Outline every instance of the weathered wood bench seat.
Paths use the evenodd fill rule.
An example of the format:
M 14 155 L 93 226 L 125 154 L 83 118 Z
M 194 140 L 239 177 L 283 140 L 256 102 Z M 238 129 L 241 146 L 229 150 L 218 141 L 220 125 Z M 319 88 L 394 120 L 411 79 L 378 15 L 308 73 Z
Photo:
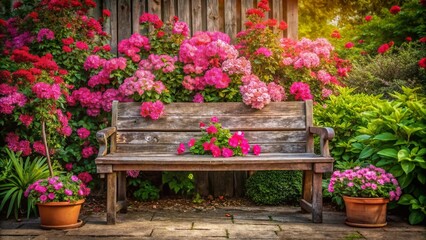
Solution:
M 150 120 L 140 116 L 140 103 L 119 103 L 114 100 L 112 111 L 112 126 L 98 132 L 97 136 L 100 146 L 99 154 L 95 161 L 97 166 L 97 172 L 107 177 L 107 224 L 115 224 L 117 211 L 126 209 L 126 170 L 157 171 L 241 171 L 274 170 L 304 170 L 302 198 L 300 202 L 303 210 L 312 213 L 312 221 L 318 223 L 322 222 L 322 174 L 333 170 L 333 158 L 329 155 L 328 141 L 334 137 L 334 129 L 328 128 L 313 127 L 312 101 L 271 103 L 262 110 L 255 110 L 241 103 L 174 103 L 166 105 L 164 115 L 158 120 Z M 220 158 L 214 158 L 209 155 L 195 155 L 188 153 L 177 155 L 176 150 L 180 142 L 186 143 L 192 138 L 196 138 L 201 135 L 199 122 L 209 123 L 212 116 L 217 117 L 224 127 L 234 132 L 239 130 L 243 131 L 250 144 L 259 144 L 263 151 L 258 157 L 251 154 L 242 157 Z M 314 154 L 314 134 L 320 135 L 320 154 Z M 108 151 L 108 138 L 111 138 L 110 145 L 110 151 Z

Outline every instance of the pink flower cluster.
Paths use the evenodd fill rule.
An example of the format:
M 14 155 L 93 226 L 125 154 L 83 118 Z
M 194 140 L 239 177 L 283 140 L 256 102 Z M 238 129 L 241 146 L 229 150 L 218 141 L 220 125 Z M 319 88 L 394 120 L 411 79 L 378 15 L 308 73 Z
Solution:
M 89 158 L 93 155 L 97 154 L 98 152 L 97 148 L 93 146 L 87 146 L 83 148 L 81 153 L 83 158 Z
M 164 113 L 164 105 L 161 101 L 157 100 L 156 102 L 143 102 L 141 106 L 140 111 L 141 116 L 146 117 L 148 117 L 148 115 L 151 119 L 156 120 L 160 118 Z
M 22 156 L 27 156 L 31 154 L 32 152 L 31 145 L 30 147 L 30 142 L 27 140 L 20 140 L 19 136 L 16 134 L 12 132 L 11 132 L 6 135 L 5 141 L 9 149 L 15 152 L 22 152 Z
M 271 102 L 271 96 L 269 92 L 268 87 L 264 82 L 260 81 L 258 77 L 254 75 L 249 75 L 242 78 L 243 84 L 240 88 L 240 92 L 242 96 L 243 102 L 247 105 L 251 106 L 252 108 L 261 109 Z M 284 90 L 279 89 L 271 84 L 271 90 L 275 100 L 284 99 L 284 95 L 279 96 L 277 95 L 284 92 Z
M 228 35 L 218 32 L 196 32 L 193 37 L 183 42 L 180 48 L 179 54 L 179 58 L 184 64 L 184 71 L 186 75 L 182 84 L 187 90 L 202 90 L 208 86 L 212 86 L 217 89 L 227 88 L 232 80 L 232 75 L 236 75 L 251 74 L 251 66 L 249 61 L 244 58 L 238 58 L 238 52 L 236 48 L 229 43 L 230 39 Z
M 36 94 L 37 98 L 44 99 L 51 99 L 58 100 L 60 97 L 62 93 L 61 92 L 61 88 L 59 84 L 53 83 L 55 84 L 51 84 L 44 82 L 39 82 L 35 84 L 34 84 L 32 88 L 31 89 L 34 94 Z
M 295 96 L 295 100 L 308 100 L 313 98 L 313 96 L 311 94 L 310 88 L 308 84 L 301 82 L 295 82 L 291 85 L 290 89 L 290 93 L 294 95 Z
M 84 87 L 73 91 L 71 95 L 67 97 L 67 101 L 69 106 L 75 106 L 78 102 L 83 107 L 87 108 L 87 114 L 90 116 L 98 116 L 102 109 L 107 112 L 110 112 L 112 107 L 112 101 L 116 100 L 124 102 L 132 101 L 125 96 L 121 94 L 119 90 L 111 88 L 103 92 L 99 91 L 92 92 L 87 88 Z
M 83 127 L 78 129 L 77 128 L 77 132 L 76 130 L 78 136 L 79 136 L 80 139 L 85 139 L 90 136 L 90 131 L 87 129 Z
M 120 93 L 125 96 L 130 96 L 136 93 L 140 95 L 144 94 L 146 91 L 150 91 L 154 90 L 156 93 L 160 94 L 167 89 L 161 81 L 155 81 L 155 77 L 151 71 L 143 70 L 139 69 L 141 70 L 137 70 L 133 76 L 129 78 L 126 78 L 119 88 Z
M 118 45 L 118 52 L 124 54 L 129 57 L 135 62 L 139 62 L 141 58 L 140 57 L 139 53 L 140 53 L 142 48 L 145 51 L 149 51 L 151 48 L 150 43 L 148 38 L 138 33 L 134 33 L 129 39 L 125 39 L 121 41 Z
M 45 39 L 52 40 L 56 37 L 54 37 L 54 32 L 49 29 L 45 28 L 41 28 L 43 29 L 40 29 L 37 36 L 37 40 L 38 42 L 42 42 L 44 38 Z
M 126 59 L 122 57 L 109 59 L 109 60 L 102 59 L 96 56 L 97 55 L 87 57 L 84 66 L 86 70 L 91 69 L 96 69 L 102 66 L 102 70 L 100 71 L 96 74 L 91 77 L 88 82 L 88 86 L 93 87 L 97 86 L 98 85 L 106 85 L 110 83 L 110 76 L 113 71 L 118 70 L 123 70 L 127 67 L 127 63 Z
M 248 140 L 244 136 L 244 132 L 239 131 L 231 135 L 228 129 L 224 129 L 220 123 L 217 117 L 212 117 L 210 120 L 210 125 L 206 126 L 202 121 L 199 125 L 203 132 L 203 136 L 198 140 L 191 138 L 187 144 L 191 152 L 196 154 L 200 154 L 211 153 L 213 157 L 223 157 L 228 158 L 237 155 L 243 156 L 248 154 L 250 150 L 250 146 Z M 177 154 L 185 154 L 185 143 L 180 143 L 177 149 Z M 253 145 L 253 155 L 259 155 L 261 151 L 261 147 L 258 145 Z
M 174 71 L 176 67 L 175 66 L 175 62 L 177 61 L 177 57 L 172 57 L 168 55 L 160 55 L 150 54 L 147 59 L 144 59 L 139 62 L 139 69 L 143 69 L 148 71 L 153 70 L 157 71 L 160 70 L 164 73 L 169 73 Z
M 86 172 L 82 172 L 77 175 L 78 179 L 80 179 L 83 183 L 87 184 L 92 181 L 93 178 L 92 177 L 90 174 L 91 173 Z
M 354 197 L 383 197 L 388 198 L 391 200 L 398 200 L 402 192 L 397 180 L 391 173 L 387 173 L 384 169 L 371 165 L 365 168 L 356 167 L 356 168 L 343 171 L 336 171 L 332 174 L 328 188 L 328 192 L 332 193 Z
M 172 33 L 174 34 L 178 34 L 187 37 L 189 34 L 189 30 L 188 25 L 184 22 L 180 21 L 176 21 L 173 26 Z
M 27 103 L 27 99 L 25 95 L 16 91 L 16 87 L 12 87 L 6 84 L 1 84 L 0 87 L 0 113 L 5 114 L 11 114 L 14 110 L 16 106 L 22 107 Z M 1 95 L 5 95 L 6 96 L 1 96 Z

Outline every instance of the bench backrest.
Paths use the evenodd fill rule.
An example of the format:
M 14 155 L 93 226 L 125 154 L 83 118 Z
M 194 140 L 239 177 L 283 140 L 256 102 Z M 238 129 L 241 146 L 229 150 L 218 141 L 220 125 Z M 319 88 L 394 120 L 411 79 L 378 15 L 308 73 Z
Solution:
M 140 112 L 141 103 L 134 102 L 125 103 L 114 101 L 112 109 L 112 126 L 117 127 L 117 135 L 112 138 L 111 148 L 115 148 L 117 152 L 142 152 L 175 153 L 179 143 L 186 143 L 192 138 L 198 139 L 201 134 L 199 126 L 200 121 L 208 124 L 213 116 L 217 117 L 224 128 L 230 129 L 232 133 L 238 131 L 243 131 L 250 144 L 259 144 L 262 148 L 262 152 L 285 152 L 290 153 L 313 152 L 313 141 L 307 133 L 308 126 L 312 126 L 312 101 L 286 102 L 275 102 L 271 103 L 261 110 L 253 109 L 240 102 L 236 103 L 176 103 L 166 104 L 164 114 L 159 120 L 153 120 L 141 117 Z

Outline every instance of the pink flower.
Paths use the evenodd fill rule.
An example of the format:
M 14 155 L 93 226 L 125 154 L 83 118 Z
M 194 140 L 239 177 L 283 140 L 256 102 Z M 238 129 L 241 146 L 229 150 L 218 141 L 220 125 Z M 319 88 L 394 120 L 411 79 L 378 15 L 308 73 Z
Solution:
M 313 98 L 310 91 L 309 85 L 302 82 L 295 82 L 291 85 L 290 89 L 290 93 L 294 95 L 295 96 L 295 100 L 306 100 L 311 99 Z
M 37 41 L 42 43 L 43 39 L 52 40 L 56 37 L 54 37 L 54 32 L 47 28 L 43 28 L 41 29 L 40 29 L 37 36 Z
M 213 134 L 217 133 L 218 130 L 217 129 L 214 125 L 210 125 L 212 126 L 209 126 L 206 130 L 208 134 Z
M 78 174 L 78 178 L 84 183 L 87 184 L 91 181 L 92 181 L 93 178 L 92 177 L 90 174 L 91 173 L 86 172 L 82 172 Z
M 210 142 L 206 142 L 202 144 L 204 150 L 207 151 L 211 149 L 211 145 Z
M 213 116 L 210 121 L 214 123 L 218 123 L 219 121 L 217 117 L 215 116 Z
M 157 100 L 156 102 L 143 102 L 141 106 L 140 111 L 141 116 L 146 117 L 148 117 L 148 115 L 151 119 L 156 120 L 160 118 L 164 113 L 164 105 L 161 101 Z
M 354 47 L 354 43 L 350 42 L 348 42 L 345 44 L 345 48 L 350 49 Z
M 365 18 L 366 21 L 368 22 L 372 20 L 372 16 L 371 15 L 367 15 Z
M 137 178 L 139 176 L 140 172 L 139 170 L 129 170 L 127 171 L 126 172 L 127 176 L 131 177 L 132 178 Z
M 71 179 L 73 182 L 77 182 L 79 179 L 77 176 L 73 175 L 72 174 Z
M 85 139 L 90 136 L 90 131 L 87 129 L 83 127 L 78 129 L 77 130 L 77 135 L 78 135 L 80 139 Z
M 204 128 L 206 126 L 204 122 L 200 122 L 199 125 L 200 128 Z
M 425 57 L 421 59 L 420 59 L 418 63 L 419 67 L 426 69 L 426 57 Z
M 261 147 L 258 145 L 254 145 L 253 148 L 253 154 L 255 155 L 259 155 L 261 152 Z
M 73 194 L 72 190 L 66 189 L 64 191 L 65 195 L 70 196 L 74 195 Z
M 221 155 L 221 150 L 217 145 L 211 144 L 210 147 L 210 149 L 212 153 L 213 157 L 220 157 Z
M 193 137 L 192 139 L 189 140 L 188 145 L 190 147 L 194 146 L 196 141 Z
M 267 85 L 269 96 L 270 94 L 271 101 L 276 102 L 280 102 L 285 100 L 286 99 L 286 95 L 283 87 L 273 82 L 272 82 Z
M 66 165 L 65 163 L 65 168 L 67 171 L 71 171 L 73 168 L 73 164 L 71 163 L 67 163 Z
M 225 148 L 222 148 L 222 156 L 226 158 L 228 157 L 232 157 L 233 155 L 233 151 L 231 149 L 227 148 L 223 147 Z
M 377 51 L 378 51 L 379 54 L 382 54 L 386 52 L 390 49 L 390 47 L 388 43 L 384 43 L 386 44 L 383 44 L 379 47 Z
M 55 198 L 55 193 L 49 193 L 48 196 L 49 199 L 52 200 Z
M 84 42 L 80 41 L 77 41 L 75 44 L 78 49 L 83 50 L 88 50 L 89 48 L 88 44 Z
M 270 49 L 263 47 L 261 47 L 257 49 L 254 53 L 256 55 L 262 55 L 266 57 L 270 57 L 272 54 L 271 50 L 268 50 Z
M 196 93 L 193 99 L 193 102 L 198 103 L 202 103 L 204 102 L 204 98 L 202 94 L 200 93 Z
M 41 202 L 43 202 L 47 201 L 47 196 L 45 195 L 40 195 L 39 199 L 40 199 Z
M 27 127 L 32 123 L 34 117 L 30 115 L 24 115 L 22 114 L 19 116 L 19 120 Z
M 179 155 L 184 153 L 185 151 L 185 145 L 182 143 L 180 143 L 178 148 L 177 149 L 177 154 L 179 154 Z

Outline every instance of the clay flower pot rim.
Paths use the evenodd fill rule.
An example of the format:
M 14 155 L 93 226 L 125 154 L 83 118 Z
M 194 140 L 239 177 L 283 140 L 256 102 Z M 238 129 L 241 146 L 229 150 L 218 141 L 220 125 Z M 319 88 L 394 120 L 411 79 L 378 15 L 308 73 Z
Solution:
M 364 197 L 354 197 L 343 195 L 343 198 L 348 200 L 351 201 L 358 202 L 362 202 L 369 201 L 367 202 L 373 201 L 377 203 L 378 202 L 386 202 L 386 203 L 390 201 L 389 198 L 379 197 L 370 197 L 372 198 Z
M 85 201 L 85 199 L 79 199 L 81 200 L 74 201 L 70 201 L 54 202 L 38 203 L 35 204 L 38 205 L 43 205 L 58 206 L 62 205 L 77 204 L 77 205 L 79 204 L 83 204 Z

